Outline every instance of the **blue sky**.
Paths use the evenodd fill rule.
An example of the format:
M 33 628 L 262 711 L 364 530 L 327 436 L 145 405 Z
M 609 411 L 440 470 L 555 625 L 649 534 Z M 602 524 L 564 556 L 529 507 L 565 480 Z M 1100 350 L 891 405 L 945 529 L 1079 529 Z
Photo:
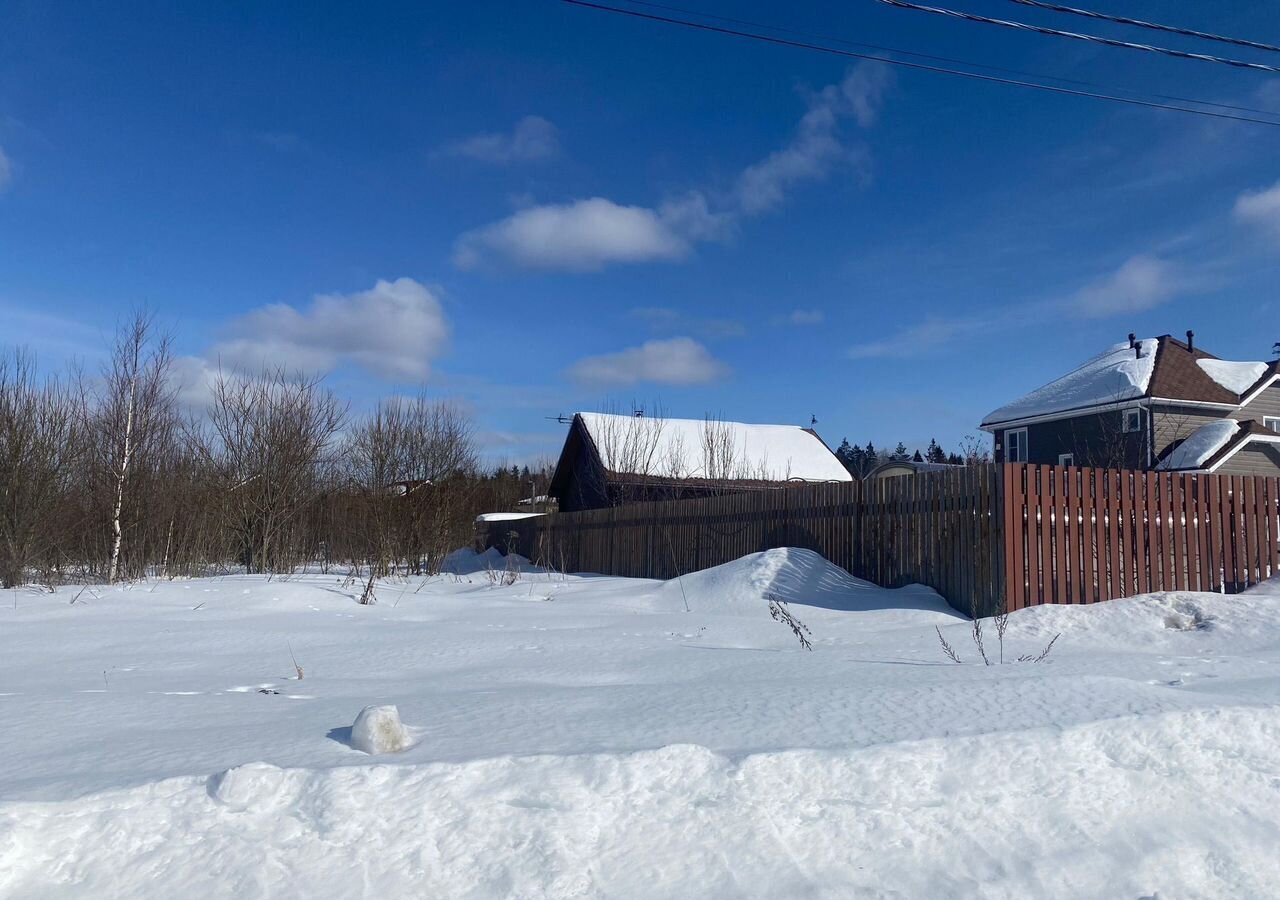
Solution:
M 1135 331 L 1147 335 L 1196 329 L 1200 344 L 1227 358 L 1263 358 L 1280 335 L 1280 130 L 1109 104 L 872 65 L 648 23 L 542 0 L 453 4 L 9 4 L 0 51 L 0 305 L 4 342 L 30 345 L 49 368 L 76 357 L 94 366 L 104 337 L 131 308 L 146 304 L 176 336 L 185 376 L 195 379 L 215 365 L 274 363 L 319 370 L 357 406 L 420 386 L 468 404 L 490 457 L 524 461 L 556 452 L 563 430 L 546 416 L 638 401 L 681 415 L 806 424 L 814 413 L 826 439 L 954 446 L 987 412 Z M 686 7 L 855 40 L 1107 85 L 1280 111 L 1280 76 L 963 23 L 861 0 L 787 4 L 687 0 Z M 1108 0 L 1107 11 L 1280 43 L 1280 20 L 1262 4 Z M 1042 13 L 1001 0 L 945 4 L 987 14 L 1187 48 L 1187 40 Z M 1213 44 L 1198 50 L 1265 61 L 1267 55 Z

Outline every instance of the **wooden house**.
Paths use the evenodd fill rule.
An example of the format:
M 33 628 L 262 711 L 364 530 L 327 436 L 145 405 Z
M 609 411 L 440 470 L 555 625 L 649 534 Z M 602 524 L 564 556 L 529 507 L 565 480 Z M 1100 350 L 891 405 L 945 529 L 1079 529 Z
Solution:
M 1187 332 L 1186 342 L 1167 335 L 1138 341 L 1133 335 L 1060 378 L 990 413 L 980 426 L 994 436 L 995 461 L 1231 474 L 1280 474 L 1280 361 L 1224 361 L 1194 345 L 1194 332 Z

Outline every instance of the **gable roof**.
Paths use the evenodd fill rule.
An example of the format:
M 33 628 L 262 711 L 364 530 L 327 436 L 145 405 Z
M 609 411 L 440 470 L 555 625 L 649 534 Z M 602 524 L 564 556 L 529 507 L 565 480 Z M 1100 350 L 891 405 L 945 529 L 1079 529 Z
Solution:
M 686 481 L 738 481 L 761 482 L 812 481 L 851 481 L 853 477 L 814 430 L 797 426 L 749 424 L 708 419 L 683 419 L 628 416 L 596 413 L 576 413 L 552 482 L 554 488 L 561 485 L 576 456 L 577 442 L 584 440 L 611 480 L 635 478 Z
M 1251 394 L 1280 374 L 1280 363 L 1226 361 L 1167 335 L 1136 341 L 1137 350 L 1126 342 L 1114 345 L 1060 378 L 986 415 L 980 426 L 987 429 L 1025 419 L 1053 418 L 1148 398 L 1237 407 L 1251 399 Z
M 1256 420 L 1239 421 L 1234 419 L 1221 419 L 1202 425 L 1176 446 L 1172 452 L 1155 467 L 1159 470 L 1166 471 L 1191 470 L 1212 471 L 1249 444 L 1254 442 L 1280 444 L 1280 434 Z

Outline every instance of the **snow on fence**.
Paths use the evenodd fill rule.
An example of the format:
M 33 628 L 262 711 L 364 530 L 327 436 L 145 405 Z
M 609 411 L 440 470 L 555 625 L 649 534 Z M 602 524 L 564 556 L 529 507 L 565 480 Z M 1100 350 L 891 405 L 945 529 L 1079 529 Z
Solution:
M 1280 477 L 1201 475 L 1016 464 L 1005 466 L 1002 486 L 1007 599 L 1009 610 L 1042 603 L 1086 603 L 1155 591 L 1184 590 L 1236 592 L 1280 573 Z
M 1238 591 L 1280 573 L 1280 479 L 1274 477 L 1209 475 L 1014 464 L 981 466 L 850 483 L 812 484 L 699 499 L 652 502 L 488 524 L 482 541 L 559 570 L 666 579 L 780 546 L 811 548 L 853 574 L 888 588 L 917 582 L 932 587 L 963 613 L 984 615 L 1044 603 L 1086 603 L 1161 590 Z

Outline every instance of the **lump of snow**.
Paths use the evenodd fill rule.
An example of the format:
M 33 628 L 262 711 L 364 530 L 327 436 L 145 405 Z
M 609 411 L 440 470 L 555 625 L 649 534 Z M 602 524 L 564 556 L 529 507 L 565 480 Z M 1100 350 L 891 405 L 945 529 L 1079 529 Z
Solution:
M 1163 460 L 1157 465 L 1157 469 L 1166 470 L 1194 469 L 1200 467 L 1224 447 L 1235 435 L 1240 427 L 1238 421 L 1231 419 L 1222 419 L 1205 424 L 1196 429 Z
M 285 779 L 285 771 L 266 762 L 253 762 L 232 768 L 211 777 L 209 784 L 209 794 L 217 802 L 231 809 L 242 811 L 254 806 L 270 805 L 280 795 Z
M 1259 380 L 1268 369 L 1268 364 L 1261 362 L 1233 361 L 1213 359 L 1200 359 L 1196 362 L 1204 372 L 1218 384 L 1235 394 L 1242 395 Z
M 412 746 L 412 737 L 400 719 L 397 707 L 393 705 L 365 707 L 356 718 L 351 730 L 351 746 L 368 754 L 378 754 L 399 752 Z
M 983 426 L 1034 416 L 1051 414 L 1106 403 L 1124 401 L 1145 395 L 1153 373 L 1159 339 L 1145 339 L 1139 342 L 1140 356 L 1126 342 L 1117 344 L 1064 376 L 988 414 L 982 422 Z

